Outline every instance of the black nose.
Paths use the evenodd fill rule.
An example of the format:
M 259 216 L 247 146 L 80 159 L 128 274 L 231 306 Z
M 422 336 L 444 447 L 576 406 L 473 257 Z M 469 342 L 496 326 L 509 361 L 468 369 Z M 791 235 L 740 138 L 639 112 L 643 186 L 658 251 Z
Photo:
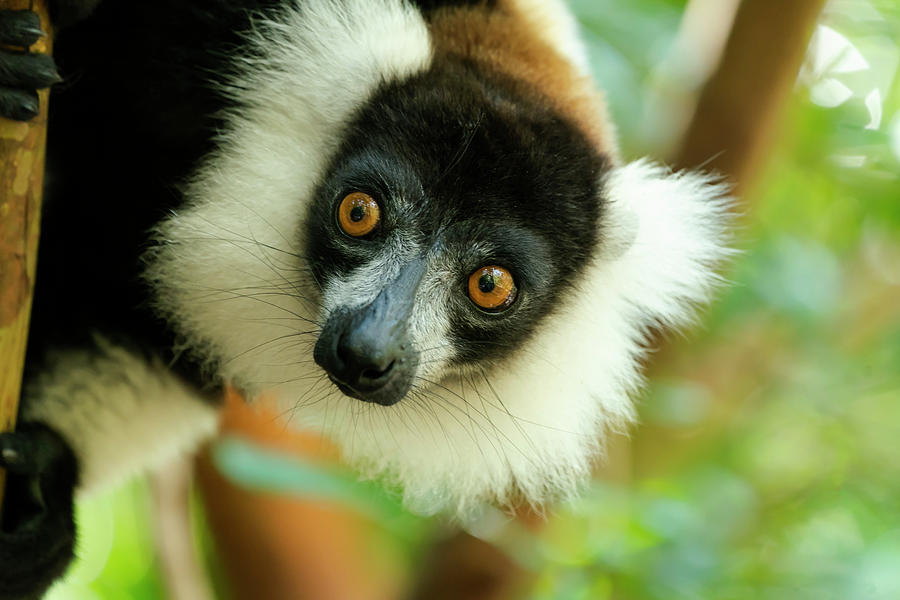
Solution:
M 400 345 L 392 340 L 377 340 L 367 330 L 353 330 L 341 336 L 335 349 L 335 359 L 331 373 L 334 377 L 361 393 L 368 393 L 376 391 L 388 384 L 391 379 L 396 364 L 403 360 L 402 355 L 403 351 Z
M 399 328 L 386 328 L 371 320 L 369 310 L 355 315 L 335 315 L 328 322 L 315 347 L 314 358 L 344 394 L 358 399 L 383 405 L 391 405 L 401 400 L 410 389 L 417 362 L 417 354 L 411 347 L 403 331 Z

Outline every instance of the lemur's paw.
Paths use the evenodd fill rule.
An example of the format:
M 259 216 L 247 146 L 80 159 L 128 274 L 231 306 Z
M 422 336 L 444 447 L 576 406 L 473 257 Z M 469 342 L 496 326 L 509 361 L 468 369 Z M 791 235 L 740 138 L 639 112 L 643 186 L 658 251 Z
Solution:
M 0 526 L 0 599 L 20 600 L 40 598 L 51 584 L 64 573 L 72 559 L 75 537 L 75 527 L 73 517 L 73 492 L 77 477 L 77 463 L 71 450 L 59 436 L 46 427 L 36 424 L 22 424 L 16 432 L 0 434 L 0 467 L 6 469 L 7 476 L 2 508 L 2 522 Z
M 37 12 L 25 10 L 0 10 L 0 116 L 19 121 L 26 121 L 35 117 L 40 109 L 36 90 L 46 88 L 61 80 L 52 57 L 28 52 L 28 48 L 44 35 Z

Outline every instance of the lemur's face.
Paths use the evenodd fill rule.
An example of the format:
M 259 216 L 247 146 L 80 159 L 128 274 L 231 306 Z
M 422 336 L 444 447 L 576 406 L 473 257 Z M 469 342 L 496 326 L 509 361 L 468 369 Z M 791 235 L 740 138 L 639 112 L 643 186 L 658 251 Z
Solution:
M 584 58 L 568 36 L 563 4 L 547 0 L 525 3 L 557 17 L 557 28 L 532 29 L 531 21 L 512 9 L 520 2 L 478 3 L 473 14 L 437 11 L 430 23 L 410 3 L 393 0 L 307 0 L 252 33 L 254 50 L 236 64 L 235 107 L 227 114 L 217 148 L 187 186 L 188 203 L 156 229 L 157 247 L 148 258 L 147 279 L 156 292 L 156 308 L 212 371 L 247 394 L 276 396 L 288 420 L 328 435 L 362 473 L 398 483 L 408 501 L 420 507 L 464 510 L 483 501 L 544 501 L 571 493 L 587 476 L 607 430 L 622 427 L 632 416 L 631 394 L 639 387 L 644 335 L 649 326 L 687 322 L 692 306 L 705 300 L 715 276 L 712 267 L 723 255 L 723 189 L 701 175 L 675 174 L 647 162 L 619 165 L 602 101 L 587 75 Z M 566 38 L 548 46 L 551 31 Z
M 463 374 L 498 362 L 515 350 L 568 290 L 597 245 L 602 202 L 599 188 L 605 163 L 576 129 L 553 112 L 508 86 L 487 85 L 457 63 L 397 85 L 384 87 L 349 126 L 344 141 L 314 197 L 303 233 L 314 277 L 322 292 L 322 330 L 315 347 L 315 360 L 345 395 L 387 406 L 401 401 L 412 389 L 425 394 L 448 374 Z

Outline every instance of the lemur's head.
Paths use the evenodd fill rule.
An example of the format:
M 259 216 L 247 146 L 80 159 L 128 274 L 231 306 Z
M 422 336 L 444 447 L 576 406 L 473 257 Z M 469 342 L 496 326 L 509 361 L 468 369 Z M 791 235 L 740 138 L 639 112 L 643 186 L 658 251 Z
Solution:
M 545 100 L 502 77 L 454 60 L 379 90 L 347 126 L 341 144 L 313 198 L 310 213 L 303 226 L 310 266 L 322 290 L 324 328 L 315 347 L 315 359 L 342 392 L 355 398 L 384 405 L 397 404 L 413 390 L 426 397 L 429 389 L 448 376 L 482 378 L 481 371 L 501 366 L 572 290 L 600 242 L 600 222 L 605 202 L 602 181 L 608 170 L 608 161 L 566 117 L 546 105 Z M 487 392 L 488 381 L 476 383 Z
M 192 203 L 160 228 L 161 249 L 152 255 L 148 276 L 159 291 L 159 306 L 191 347 L 215 365 L 222 377 L 252 393 L 277 391 L 294 421 L 316 428 L 339 442 L 347 458 L 365 472 L 401 483 L 408 500 L 423 508 L 467 508 L 479 501 L 545 500 L 570 492 L 587 475 L 606 431 L 623 425 L 633 414 L 629 397 L 639 386 L 643 335 L 651 325 L 681 325 L 715 280 L 712 268 L 723 256 L 723 190 L 699 174 L 674 174 L 646 162 L 620 165 L 600 97 L 587 76 L 570 17 L 559 3 L 507 0 L 423 13 L 398 0 L 310 0 L 263 22 L 229 89 L 235 99 L 219 149 L 200 170 L 187 192 Z

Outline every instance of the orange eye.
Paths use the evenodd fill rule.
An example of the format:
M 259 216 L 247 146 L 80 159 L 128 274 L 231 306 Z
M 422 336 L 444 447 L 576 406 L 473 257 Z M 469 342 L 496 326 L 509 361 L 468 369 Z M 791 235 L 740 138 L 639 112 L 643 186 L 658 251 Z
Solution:
M 477 270 L 470 275 L 468 282 L 468 292 L 471 300 L 479 307 L 487 311 L 498 312 L 508 308 L 516 298 L 517 289 L 513 278 L 509 271 L 499 266 L 486 266 Z
M 361 192 L 353 192 L 344 197 L 338 209 L 338 221 L 344 232 L 353 237 L 362 237 L 372 232 L 378 225 L 380 221 L 380 208 L 376 200 L 369 195 Z

